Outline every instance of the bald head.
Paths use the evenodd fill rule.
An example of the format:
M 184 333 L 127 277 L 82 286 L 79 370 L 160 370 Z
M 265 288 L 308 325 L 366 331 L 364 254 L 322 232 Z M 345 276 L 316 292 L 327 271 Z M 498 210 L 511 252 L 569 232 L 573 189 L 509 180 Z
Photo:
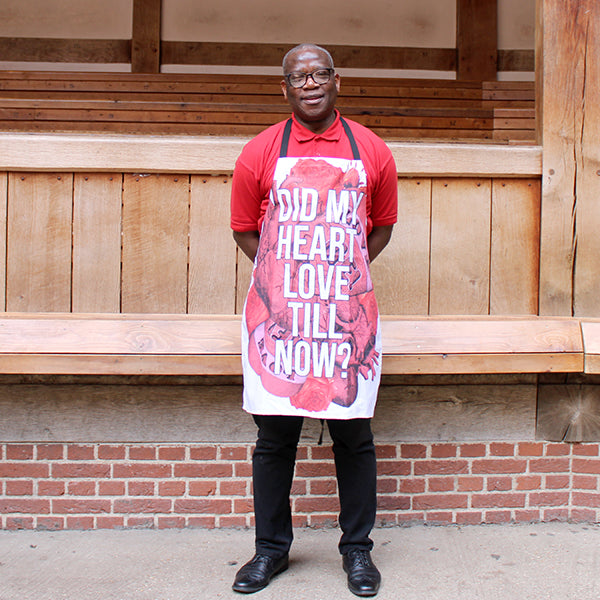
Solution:
M 284 74 L 289 73 L 288 66 L 289 62 L 298 54 L 306 52 L 313 52 L 316 54 L 324 55 L 328 64 L 331 68 L 334 68 L 334 63 L 331 54 L 324 48 L 315 44 L 307 43 L 302 43 L 289 50 L 284 56 L 282 65 Z

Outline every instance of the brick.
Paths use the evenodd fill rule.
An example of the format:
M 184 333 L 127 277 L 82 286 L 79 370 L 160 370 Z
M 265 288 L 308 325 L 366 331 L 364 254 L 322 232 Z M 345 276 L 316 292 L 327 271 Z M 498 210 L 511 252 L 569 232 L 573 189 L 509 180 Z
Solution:
M 414 479 L 400 479 L 399 490 L 402 493 L 424 493 L 426 486 L 426 480 L 421 478 L 422 479 Z
M 204 498 L 200 499 L 176 499 L 174 502 L 174 513 L 199 513 L 222 514 L 227 514 L 232 512 L 232 504 L 230 500 L 213 498 Z
M 415 463 L 414 470 L 415 475 L 444 474 L 454 474 L 467 473 L 469 468 L 469 463 L 464 460 L 427 460 Z
M 296 475 L 299 477 L 335 477 L 335 468 L 333 462 L 299 462 L 296 466 Z
M 155 517 L 149 516 L 145 517 L 128 517 L 125 521 L 127 528 L 148 529 L 153 529 L 155 525 L 154 518 Z
M 59 460 L 63 458 L 63 444 L 38 444 L 37 447 L 37 460 Z
M 125 524 L 124 518 L 120 516 L 109 516 L 98 515 L 96 518 L 96 529 L 112 529 L 123 528 Z
M 67 460 L 95 460 L 95 447 L 87 445 L 79 445 L 67 445 Z
M 515 446 L 513 443 L 499 442 L 494 442 L 490 444 L 490 456 L 515 456 Z
M 214 516 L 191 516 L 187 518 L 187 526 L 193 528 L 197 528 L 212 529 L 216 527 L 216 520 Z
M 518 450 L 517 454 L 520 456 L 526 456 L 530 457 L 537 456 L 542 456 L 544 451 L 544 444 L 541 442 L 523 442 L 518 444 Z
M 128 494 L 132 496 L 153 496 L 155 492 L 155 481 L 131 481 L 127 483 Z
M 407 476 L 411 474 L 411 462 L 407 460 L 389 460 L 384 461 L 378 461 L 377 470 L 379 475 L 396 476 Z
M 476 525 L 481 523 L 483 519 L 483 513 L 478 511 L 476 512 L 456 512 L 456 523 L 460 525 Z
M 597 521 L 596 516 L 596 510 L 592 509 L 584 508 L 573 508 L 571 511 L 571 520 L 575 522 L 589 522 L 594 523 Z
M 113 476 L 116 478 L 166 478 L 171 476 L 172 469 L 170 464 L 136 463 L 127 463 L 123 464 L 115 464 L 113 468 Z
M 109 513 L 111 510 L 111 500 L 92 498 L 81 499 L 61 498 L 52 500 L 52 512 L 56 514 L 72 514 Z
M 156 447 L 152 446 L 133 446 L 128 448 L 128 456 L 129 460 L 133 461 L 142 460 L 140 461 L 149 460 L 156 460 L 157 451 Z
M 126 460 L 126 446 L 117 445 L 102 445 L 98 447 L 98 458 L 101 460 Z
M 221 481 L 219 485 L 219 491 L 221 495 L 243 496 L 247 494 L 247 485 L 245 481 L 239 481 Z
M 38 481 L 38 496 L 57 496 L 64 495 L 66 486 L 64 482 L 48 480 L 49 481 Z
M 313 495 L 332 495 L 337 494 L 337 485 L 335 479 L 329 479 L 321 480 L 317 479 L 310 481 L 310 493 Z M 381 482 L 379 479 L 378 484 L 378 489 Z M 394 484 L 397 483 L 393 479 Z M 384 481 L 390 481 L 389 479 Z
M 526 471 L 527 465 L 527 460 L 523 459 L 497 458 L 493 459 L 474 460 L 471 469 L 473 474 L 495 474 L 522 473 Z
M 554 508 L 552 509 L 545 509 L 543 512 L 543 521 L 545 522 L 556 521 L 565 522 L 569 520 L 569 508 Z
M 317 515 L 313 514 L 309 516 L 309 523 L 310 527 L 324 529 L 333 528 L 337 526 L 337 516 L 333 515 Z
M 468 504 L 468 496 L 463 494 L 427 494 L 425 495 L 417 496 L 413 497 L 413 510 L 452 509 L 467 508 Z
M 394 513 L 387 514 L 387 513 L 378 512 L 376 516 L 375 527 L 381 528 L 393 526 L 397 525 L 397 521 L 396 514 Z
M 452 512 L 442 511 L 436 511 L 432 512 L 428 512 L 425 519 L 427 523 L 442 525 L 449 525 L 453 523 L 453 517 Z
M 296 479 L 292 481 L 291 494 L 294 495 L 305 495 L 307 492 L 307 480 L 300 480 Z M 239 482 L 242 483 L 246 482 Z
M 527 523 L 540 522 L 541 518 L 539 509 L 518 509 L 514 511 L 514 518 L 515 522 L 522 523 Z
M 6 444 L 6 460 L 32 460 L 34 457 L 34 446 L 31 444 Z
M 196 464 L 188 463 L 176 463 L 174 466 L 174 477 L 207 478 L 232 477 L 233 473 L 232 465 L 228 463 L 222 464 L 209 462 Z
M 457 453 L 457 446 L 453 444 L 433 444 L 431 448 L 431 458 L 452 458 L 456 457 Z
M 10 480 L 5 482 L 5 494 L 8 496 L 29 496 L 33 494 L 33 481 L 29 480 Z
M 415 459 L 426 458 L 427 452 L 427 446 L 420 444 L 401 444 L 400 451 L 400 456 L 403 458 L 410 458 Z
M 158 529 L 180 529 L 185 528 L 186 522 L 185 517 L 175 516 L 168 516 L 164 517 L 158 517 Z
M 579 489 L 590 490 L 594 491 L 598 489 L 599 478 L 593 475 L 574 475 L 572 485 L 573 489 Z
M 119 514 L 160 513 L 167 513 L 171 511 L 172 502 L 170 499 L 156 498 L 136 498 L 134 499 L 118 499 L 114 500 L 113 512 Z
M 253 502 L 251 498 L 245 498 L 241 499 L 233 499 L 233 512 L 238 514 L 253 513 L 254 508 L 253 507 Z
M 465 492 L 474 491 L 480 491 L 483 489 L 484 479 L 483 477 L 477 477 L 463 476 L 458 478 L 457 487 L 457 491 Z
M 189 494 L 192 496 L 214 496 L 216 492 L 217 485 L 217 481 L 191 481 L 189 484 Z
M 126 491 L 126 484 L 122 481 L 107 480 L 105 481 L 98 481 L 98 496 L 121 496 L 125 495 Z
M 393 495 L 379 495 L 377 498 L 377 506 L 378 510 L 407 510 L 411 508 L 411 502 L 410 497 L 395 494 Z
M 376 457 L 379 459 L 395 459 L 397 456 L 397 445 L 376 445 Z
M 94 529 L 94 517 L 82 516 L 68 516 L 66 519 L 66 528 L 72 530 L 89 530 Z
M 225 515 L 219 517 L 219 528 L 246 528 L 246 516 L 241 516 Z
M 377 493 L 396 493 L 398 488 L 398 483 L 396 479 L 383 479 L 379 478 L 377 482 Z M 311 486 L 311 494 L 312 492 L 312 484 Z
M 454 477 L 433 477 L 428 479 L 428 492 L 441 492 L 454 491 L 455 484 Z
M 472 494 L 472 508 L 485 508 L 508 507 L 522 508 L 525 506 L 526 494 L 514 493 L 501 493 Z
M 530 459 L 529 464 L 530 468 L 530 472 L 537 473 L 569 472 L 570 468 L 570 458 L 540 458 L 538 459 Z
M 51 468 L 52 478 L 108 478 L 110 475 L 110 465 L 98 463 L 53 463 Z
M 574 458 L 572 461 L 572 469 L 573 473 L 584 474 L 600 474 L 600 460 L 591 458 Z
M 513 480 L 509 477 L 493 476 L 487 478 L 486 490 L 491 491 L 510 491 L 513 486 Z
M 186 483 L 182 481 L 161 481 L 159 483 L 158 492 L 160 496 L 184 496 L 186 489 Z
M 600 506 L 600 493 L 580 492 L 572 492 L 572 505 L 579 507 L 585 507 L 596 508 Z
M 573 455 L 578 456 L 589 456 L 598 457 L 600 444 L 589 444 L 579 443 L 572 446 Z
M 545 487 L 549 489 L 564 489 L 570 487 L 570 475 L 547 475 L 545 481 Z
M 21 462 L 11 463 L 13 462 L 0 462 L 0 478 L 29 478 L 34 479 L 47 478 L 50 472 L 49 465 L 43 463 Z
M 10 516 L 6 518 L 6 529 L 14 531 L 17 530 L 30 530 L 34 528 L 34 521 L 33 517 L 10 517 Z
M 0 498 L 0 512 L 5 514 L 10 513 L 39 514 L 46 514 L 50 513 L 50 501 L 47 499 L 15 497 L 11 497 L 9 498 Z
M 482 443 L 472 443 L 470 444 L 461 444 L 459 449 L 459 453 L 460 457 L 482 457 L 486 456 L 486 445 Z
M 557 506 L 569 504 L 569 492 L 558 491 L 541 491 L 539 492 L 531 492 L 529 495 L 529 502 L 530 506 Z
M 571 444 L 563 443 L 548 443 L 546 446 L 546 456 L 566 456 L 570 454 L 571 448 Z
M 220 460 L 230 460 L 243 461 L 248 460 L 248 450 L 246 446 L 242 447 L 220 447 Z
M 179 446 L 175 446 L 171 447 L 158 447 L 158 459 L 168 461 L 182 461 L 186 459 L 186 448 Z
M 96 485 L 94 481 L 75 481 L 73 482 L 69 482 L 67 486 L 67 494 L 74 496 L 92 496 L 96 494 Z
M 64 529 L 64 517 L 51 516 L 53 517 L 38 517 L 36 527 L 38 530 L 45 531 L 55 531 Z
M 310 451 L 310 456 L 312 460 L 333 460 L 334 456 L 333 451 L 331 446 L 311 446 Z
M 249 463 L 236 463 L 233 465 L 234 469 L 234 477 L 252 478 L 252 465 Z
M 296 459 L 299 460 L 306 460 L 309 458 L 308 454 L 309 448 L 306 446 L 299 446 L 297 449 Z
M 416 524 L 424 522 L 425 518 L 425 514 L 422 512 L 405 512 L 397 514 L 397 518 L 399 524 L 405 523 L 409 524 L 413 523 Z
M 216 460 L 217 456 L 217 450 L 216 446 L 199 446 L 195 447 L 190 447 L 190 460 Z
M 540 489 L 542 482 L 542 477 L 539 475 L 519 475 L 516 479 L 516 490 L 535 490 Z
M 490 524 L 503 524 L 510 523 L 512 519 L 510 511 L 486 511 L 484 519 L 484 522 Z
M 339 509 L 339 502 L 337 497 L 326 496 L 324 497 L 313 497 L 297 498 L 295 501 L 295 511 L 303 513 L 332 512 L 336 513 Z

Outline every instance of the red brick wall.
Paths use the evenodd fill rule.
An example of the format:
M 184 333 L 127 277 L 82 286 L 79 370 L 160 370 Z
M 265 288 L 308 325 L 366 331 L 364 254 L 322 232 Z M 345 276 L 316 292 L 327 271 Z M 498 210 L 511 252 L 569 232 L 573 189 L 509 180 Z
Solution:
M 131 527 L 175 528 L 190 527 L 235 527 L 252 526 L 250 444 L 155 444 L 83 444 L 39 443 L 0 445 L 0 524 L 1 528 L 74 529 Z M 407 523 L 466 524 L 567 520 L 595 522 L 600 521 L 600 466 L 599 443 L 573 444 L 538 442 L 387 444 L 378 446 L 379 496 L 379 525 L 395 525 Z M 293 504 L 296 526 L 329 526 L 335 524 L 338 507 L 331 448 L 311 445 L 300 447 L 293 493 Z

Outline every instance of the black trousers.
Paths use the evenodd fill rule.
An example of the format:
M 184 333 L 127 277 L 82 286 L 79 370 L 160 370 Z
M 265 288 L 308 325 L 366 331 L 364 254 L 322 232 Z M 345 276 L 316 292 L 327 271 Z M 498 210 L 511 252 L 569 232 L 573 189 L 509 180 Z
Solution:
M 294 472 L 297 447 L 303 423 L 303 417 L 253 415 L 259 429 L 257 442 L 253 455 L 253 470 L 254 504 L 256 527 L 256 551 L 277 558 L 288 552 L 293 538 L 290 493 Z M 349 420 L 326 420 L 332 440 L 340 502 L 339 522 L 342 534 L 339 544 L 340 553 L 344 554 L 354 548 L 371 550 L 374 542 L 368 537 L 375 522 L 376 510 L 376 459 L 372 433 L 369 419 L 353 419 Z

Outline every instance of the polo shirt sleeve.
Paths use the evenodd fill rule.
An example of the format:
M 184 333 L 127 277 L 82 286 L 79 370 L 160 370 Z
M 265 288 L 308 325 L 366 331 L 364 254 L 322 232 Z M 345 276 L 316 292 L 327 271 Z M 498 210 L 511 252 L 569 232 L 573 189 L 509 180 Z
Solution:
M 398 179 L 396 165 L 390 150 L 385 144 L 381 145 L 379 154 L 380 158 L 379 174 L 372 192 L 371 208 L 370 219 L 373 226 L 378 226 L 393 225 L 397 221 L 398 199 L 397 201 Z
M 258 165 L 252 164 L 250 152 L 243 151 L 236 163 L 233 175 L 231 197 L 231 214 L 230 225 L 233 230 L 239 232 L 259 231 L 259 222 L 261 215 L 261 207 L 262 197 L 258 178 L 259 172 Z

